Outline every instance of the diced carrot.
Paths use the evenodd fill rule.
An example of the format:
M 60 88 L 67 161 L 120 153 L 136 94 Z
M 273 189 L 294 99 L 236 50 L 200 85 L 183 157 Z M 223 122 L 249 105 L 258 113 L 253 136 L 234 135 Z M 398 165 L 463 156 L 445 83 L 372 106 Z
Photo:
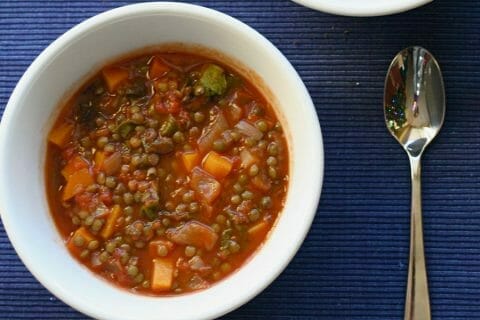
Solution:
M 249 237 L 254 238 L 258 237 L 262 235 L 267 231 L 268 227 L 268 223 L 264 221 L 258 223 L 252 227 L 248 229 L 247 234 L 248 232 Z
M 128 70 L 117 67 L 109 67 L 102 70 L 102 74 L 105 81 L 110 92 L 114 92 L 121 83 L 128 79 L 129 74 Z
M 79 170 L 84 168 L 88 168 L 88 164 L 86 160 L 83 158 L 77 155 L 69 160 L 61 172 L 65 179 L 68 180 L 69 177 L 75 172 Z
M 77 171 L 70 175 L 65 186 L 63 194 L 63 200 L 66 201 L 74 196 L 80 191 L 82 187 L 86 187 L 94 183 L 93 177 L 92 176 L 87 168 L 84 168 Z
M 75 254 L 80 254 L 82 250 L 86 247 L 90 241 L 95 240 L 95 237 L 83 226 L 79 228 L 72 234 L 67 243 L 67 247 L 70 251 L 71 252 Z M 80 246 L 76 245 L 75 240 L 76 237 L 84 239 L 83 240 L 83 244 Z
M 167 259 L 162 259 L 158 258 L 153 260 L 153 269 L 151 282 L 151 286 L 152 290 L 157 291 L 165 291 L 170 289 L 172 285 L 173 275 L 173 262 Z
M 227 176 L 231 172 L 232 166 L 232 161 L 229 159 L 211 150 L 204 158 L 202 162 L 202 165 L 204 169 L 218 179 L 221 179 Z
M 161 59 L 157 58 L 153 58 L 153 59 L 150 65 L 149 72 L 150 79 L 154 79 L 162 76 L 166 74 L 170 69 Z
M 98 149 L 95 153 L 94 162 L 95 160 L 95 168 L 100 171 L 101 170 L 103 170 L 103 164 L 105 160 L 106 156 L 104 152 L 102 151 L 98 151 Z
M 185 169 L 189 172 L 196 166 L 199 164 L 200 160 L 200 154 L 196 151 L 188 151 L 181 154 L 182 159 Z
M 72 133 L 74 126 L 73 124 L 66 123 L 62 123 L 62 124 L 51 131 L 49 135 L 49 141 L 55 144 L 60 147 L 62 147 L 66 144 Z
M 104 239 L 108 239 L 112 235 L 115 230 L 115 226 L 118 219 L 121 216 L 122 212 L 120 205 L 116 205 L 111 209 L 105 224 L 100 234 Z
M 164 246 L 170 251 L 173 249 L 174 245 L 171 241 L 165 240 L 153 240 L 155 241 L 150 241 L 149 246 L 149 250 L 150 256 L 154 257 L 159 255 L 158 250 L 158 249 L 160 246 Z

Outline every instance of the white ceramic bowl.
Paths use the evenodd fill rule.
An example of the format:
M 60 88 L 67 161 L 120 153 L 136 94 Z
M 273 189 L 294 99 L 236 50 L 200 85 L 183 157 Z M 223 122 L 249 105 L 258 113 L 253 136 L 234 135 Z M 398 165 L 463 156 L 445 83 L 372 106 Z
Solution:
M 292 1 L 313 9 L 333 14 L 348 16 L 379 16 L 392 14 L 406 11 L 421 6 L 434 0 L 292 0 Z
M 143 320 L 154 319 L 206 319 L 220 316 L 238 307 L 256 295 L 272 282 L 288 264 L 304 240 L 315 214 L 321 190 L 323 174 L 323 148 L 320 128 L 311 98 L 298 75 L 284 56 L 267 40 L 248 26 L 224 14 L 198 6 L 173 3 L 149 3 L 128 6 L 109 11 L 87 20 L 64 34 L 43 51 L 24 74 L 11 96 L 0 125 L 0 212 L 7 233 L 19 256 L 35 277 L 56 296 L 78 310 L 95 318 Z M 68 93 L 72 93 L 84 78 L 96 67 L 115 57 L 140 48 L 167 42 L 179 42 L 202 45 L 223 52 L 257 73 L 276 98 L 276 107 L 288 137 L 291 161 L 289 189 L 285 207 L 267 241 L 247 263 L 234 274 L 206 290 L 181 296 L 155 297 L 136 295 L 117 288 L 93 274 L 69 255 L 51 218 L 45 193 L 44 171 L 47 134 L 53 123 L 60 102 Z

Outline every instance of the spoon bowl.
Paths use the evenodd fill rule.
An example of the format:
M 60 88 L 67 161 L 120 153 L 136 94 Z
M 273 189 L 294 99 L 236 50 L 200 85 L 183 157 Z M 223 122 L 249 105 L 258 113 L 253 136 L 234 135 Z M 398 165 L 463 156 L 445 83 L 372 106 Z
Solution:
M 438 133 L 443 125 L 446 106 L 445 101 L 444 86 L 441 71 L 437 62 L 430 52 L 421 47 L 416 46 L 404 49 L 395 56 L 389 68 L 385 83 L 384 107 L 386 124 L 389 131 L 411 156 L 419 156 Z
M 421 157 L 426 147 L 439 132 L 443 124 L 446 110 L 444 85 L 440 67 L 432 54 L 422 47 L 415 46 L 404 49 L 395 56 L 388 70 L 385 82 L 384 103 L 385 120 L 387 128 L 408 154 L 410 162 L 412 184 L 410 246 L 410 253 L 405 306 L 405 320 L 431 320 L 431 315 L 424 249 L 421 198 Z

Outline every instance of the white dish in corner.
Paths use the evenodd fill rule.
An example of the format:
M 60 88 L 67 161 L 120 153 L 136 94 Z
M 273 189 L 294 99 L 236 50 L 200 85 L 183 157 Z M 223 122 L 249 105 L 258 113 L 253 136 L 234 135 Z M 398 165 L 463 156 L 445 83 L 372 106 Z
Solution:
M 406 11 L 426 4 L 434 0 L 292 0 L 292 1 L 302 5 L 316 10 L 338 15 L 349 16 L 357 16 L 361 17 L 389 15 Z

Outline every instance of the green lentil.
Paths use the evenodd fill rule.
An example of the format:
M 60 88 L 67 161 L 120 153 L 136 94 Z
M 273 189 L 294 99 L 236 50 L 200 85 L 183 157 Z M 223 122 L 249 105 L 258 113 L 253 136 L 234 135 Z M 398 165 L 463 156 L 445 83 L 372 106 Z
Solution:
M 100 262 L 104 263 L 108 260 L 109 256 L 109 255 L 106 251 L 102 251 L 104 252 L 100 253 L 99 258 Z
M 194 95 L 197 96 L 203 95 L 205 92 L 205 88 L 201 85 L 196 85 L 194 88 Z
M 85 137 L 84 137 L 80 140 L 80 144 L 85 148 L 90 148 L 92 144 L 92 143 L 89 137 L 87 136 Z
M 213 230 L 217 233 L 219 233 L 221 230 L 221 226 L 219 224 L 215 223 L 213 224 L 211 225 L 213 226 L 211 226 Z
M 157 252 L 158 256 L 163 257 L 167 256 L 169 252 L 168 253 L 168 248 L 164 245 L 159 245 L 157 248 Z
M 222 225 L 225 224 L 226 220 L 227 222 L 227 218 L 223 215 L 219 214 L 221 215 L 217 215 L 216 220 L 216 222 Z
M 175 209 L 176 212 L 186 212 L 189 206 L 187 204 L 181 203 L 180 204 L 179 203 Z
M 270 178 L 275 179 L 277 176 L 277 171 L 274 167 L 270 166 L 268 168 L 268 174 Z
M 122 197 L 118 195 L 114 195 L 112 198 L 113 202 L 116 204 L 121 204 L 122 200 Z
M 262 198 L 260 203 L 263 208 L 268 209 L 272 207 L 272 200 L 270 196 L 266 196 L 262 197 Z
M 112 153 L 115 152 L 115 145 L 114 145 L 110 143 L 108 143 L 108 145 L 107 143 L 103 149 L 104 151 L 108 153 Z
M 113 135 L 112 133 L 112 139 L 115 141 L 120 141 L 121 137 L 118 133 L 114 133 Z
M 105 183 L 105 174 L 103 172 L 99 172 L 97 176 L 96 180 L 99 185 L 104 185 Z
M 74 245 L 78 247 L 82 247 L 85 243 L 85 239 L 80 235 L 78 235 L 74 237 L 73 241 Z
M 144 121 L 144 116 L 139 112 L 137 112 L 132 114 L 132 121 L 137 124 L 142 124 Z
M 249 169 L 249 175 L 253 177 L 254 176 L 255 176 L 259 173 L 259 169 L 258 165 L 254 164 L 252 164 Z
M 248 217 L 251 222 L 254 222 L 258 220 L 260 216 L 260 213 L 258 209 L 253 209 L 248 213 Z
M 101 149 L 103 149 L 108 142 L 108 138 L 103 136 L 97 139 L 97 147 Z
M 93 224 L 94 218 L 93 216 L 89 216 L 84 220 L 84 224 L 87 226 L 91 226 Z
M 140 273 L 136 275 L 134 279 L 135 282 L 137 283 L 141 283 L 144 279 L 144 275 L 141 273 Z
M 129 260 L 130 257 L 128 253 L 125 253 L 121 256 L 120 261 L 122 265 L 126 265 Z
M 87 258 L 90 253 L 90 251 L 86 249 L 82 251 L 80 255 L 80 258 L 83 259 Z
M 130 206 L 126 206 L 123 211 L 126 215 L 132 215 L 134 211 L 132 207 Z
M 254 194 L 251 191 L 247 190 L 245 191 L 241 194 L 241 195 L 244 200 L 249 200 L 253 199 Z
M 148 161 L 150 165 L 155 166 L 157 165 L 160 159 L 159 155 L 154 153 L 153 154 L 149 154 L 148 157 Z
M 135 149 L 141 146 L 142 145 L 142 141 L 137 137 L 134 136 L 129 139 L 129 143 L 131 148 Z
M 165 209 L 169 211 L 173 211 L 175 208 L 175 206 L 173 202 L 169 201 L 168 200 L 165 204 Z
M 80 210 L 78 213 L 79 218 L 83 220 L 84 219 L 89 215 L 87 211 L 85 210 Z
M 237 142 L 238 141 L 241 139 L 241 134 L 238 132 L 234 130 L 231 132 L 231 136 L 233 140 Z
M 247 147 L 253 147 L 256 143 L 255 139 L 251 138 L 252 137 L 248 137 L 246 138 L 245 138 L 244 142 Z
M 158 236 L 163 236 L 165 233 L 165 228 L 161 227 L 162 228 L 158 228 L 155 232 Z
M 94 219 L 94 220 L 91 227 L 92 231 L 96 232 L 100 231 L 101 227 L 102 229 L 103 224 L 103 220 L 99 219 Z
M 145 243 L 144 241 L 136 241 L 134 244 L 137 249 L 139 249 L 144 248 L 146 244 Z
M 264 120 L 258 120 L 256 123 L 256 127 L 262 132 L 266 132 L 268 129 L 268 125 L 266 121 Z
M 72 218 L 72 223 L 75 225 L 80 225 L 81 223 L 81 219 L 79 218 L 80 217 L 74 216 Z
M 112 176 L 108 176 L 107 178 L 106 176 L 105 184 L 108 188 L 112 189 L 115 188 L 116 184 L 116 178 Z
M 169 226 L 171 222 L 169 218 L 163 218 L 162 220 L 162 224 L 166 227 L 167 227 Z
M 226 147 L 226 144 L 224 140 L 222 139 L 218 139 L 213 142 L 213 149 L 218 152 L 222 152 L 225 151 Z
M 220 269 L 223 273 L 227 273 L 230 272 L 231 268 L 231 265 L 227 262 L 225 262 L 220 265 Z
M 131 265 L 129 266 L 128 266 L 127 270 L 127 274 L 132 277 L 135 277 L 137 275 L 139 271 L 137 266 Z
M 229 251 L 232 253 L 237 253 L 240 249 L 240 245 L 235 241 L 234 240 L 230 240 L 229 243 Z
M 106 122 L 105 121 L 103 118 L 99 117 L 95 119 L 95 123 L 97 126 L 98 127 L 104 126 L 102 125 Z
M 193 201 L 194 199 L 194 195 L 193 191 L 189 191 L 185 193 L 182 196 L 182 200 L 185 202 L 189 203 Z
M 261 149 L 265 149 L 267 146 L 267 141 L 263 140 L 260 140 L 257 145 L 257 147 Z
M 267 153 L 268 151 L 269 155 L 274 156 L 278 155 L 279 151 L 278 144 L 274 142 L 272 142 L 268 145 L 267 149 Z
M 124 200 L 125 204 L 130 205 L 134 202 L 134 198 L 132 194 L 133 193 L 127 192 L 123 194 L 123 202 Z M 124 211 L 125 213 L 125 210 Z
M 233 186 L 233 189 L 235 193 L 240 193 L 244 190 L 243 186 L 239 183 L 235 183 Z
M 184 254 L 185 252 L 185 256 L 189 257 L 193 257 L 194 256 L 196 252 L 196 248 L 192 246 L 186 246 L 185 249 Z
M 194 121 L 198 123 L 202 123 L 205 119 L 205 115 L 201 112 L 199 111 L 194 113 Z
M 87 247 L 90 250 L 96 250 L 99 246 L 99 241 L 95 240 L 91 240 L 93 241 L 90 241 Z
M 140 154 L 133 154 L 131 158 L 130 163 L 132 166 L 137 167 L 141 165 L 142 163 L 142 158 Z
M 195 213 L 199 211 L 200 207 L 198 203 L 196 202 L 191 202 L 189 205 L 189 212 L 191 213 Z
M 276 157 L 270 156 L 267 159 L 267 165 L 272 166 L 278 165 L 277 164 L 278 162 Z
M 181 131 L 177 131 L 174 133 L 172 138 L 175 143 L 179 144 L 183 143 L 185 139 L 184 135 Z
M 106 244 L 105 248 L 108 253 L 113 253 L 116 247 L 116 244 L 113 242 L 111 241 Z
M 247 175 L 243 174 L 241 174 L 238 179 L 238 182 L 243 185 L 245 185 L 248 181 L 248 179 Z
M 236 205 L 240 204 L 242 199 L 241 198 L 239 195 L 235 195 L 231 197 L 231 203 Z
M 155 177 L 157 173 L 157 169 L 154 167 L 150 167 L 147 171 L 146 175 L 148 176 L 146 177 Z

